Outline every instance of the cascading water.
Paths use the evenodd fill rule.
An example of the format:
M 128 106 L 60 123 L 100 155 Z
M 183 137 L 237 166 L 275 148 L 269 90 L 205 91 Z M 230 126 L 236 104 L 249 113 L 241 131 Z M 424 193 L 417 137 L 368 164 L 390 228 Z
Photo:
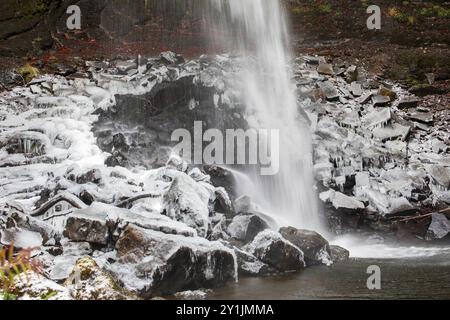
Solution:
M 290 58 L 288 47 L 289 37 L 287 24 L 282 4 L 277 0 L 213 0 L 215 9 L 220 11 L 220 22 L 215 22 L 223 34 L 231 35 L 230 43 L 222 42 L 227 46 L 233 45 L 244 58 L 244 66 L 238 78 L 242 101 L 245 105 L 245 113 L 250 126 L 256 129 L 279 129 L 280 137 L 280 170 L 276 176 L 261 176 L 255 173 L 249 173 L 254 185 L 241 191 L 250 196 L 254 202 L 260 204 L 262 210 L 296 227 L 318 230 L 322 231 L 320 220 L 318 213 L 314 188 L 312 161 L 312 147 L 309 127 L 299 114 L 295 88 L 288 66 Z

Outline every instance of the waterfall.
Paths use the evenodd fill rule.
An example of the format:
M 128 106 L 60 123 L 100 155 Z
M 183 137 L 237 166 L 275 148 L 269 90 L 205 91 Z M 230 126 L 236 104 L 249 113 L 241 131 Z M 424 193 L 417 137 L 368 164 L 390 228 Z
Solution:
M 229 39 L 221 39 L 222 45 L 229 48 L 234 47 L 245 60 L 244 67 L 237 80 L 240 85 L 242 101 L 245 105 L 245 113 L 250 126 L 256 129 L 278 129 L 280 134 L 280 172 L 274 176 L 261 176 L 256 173 L 247 172 L 254 185 L 241 190 L 268 213 L 285 221 L 295 227 L 318 230 L 322 230 L 318 212 L 314 185 L 312 159 L 312 143 L 309 124 L 300 116 L 291 72 L 289 68 L 290 56 L 288 48 L 289 44 L 289 36 L 286 16 L 282 4 L 277 0 L 213 0 L 214 9 L 219 11 L 214 23 L 221 33 L 229 35 Z

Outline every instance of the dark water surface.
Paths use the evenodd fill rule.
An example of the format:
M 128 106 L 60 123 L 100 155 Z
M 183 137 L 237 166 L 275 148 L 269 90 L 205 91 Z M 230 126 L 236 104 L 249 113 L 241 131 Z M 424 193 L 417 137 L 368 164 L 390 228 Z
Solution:
M 450 299 L 450 253 L 430 257 L 397 259 L 352 259 L 348 262 L 336 264 L 331 267 L 311 267 L 298 274 L 293 274 L 285 276 L 261 278 L 241 278 L 238 284 L 230 284 L 226 287 L 217 290 L 208 298 L 212 299 L 241 300 L 255 299 L 259 300 L 272 299 L 277 300 L 320 299 Z M 367 268 L 372 265 L 378 265 L 381 269 L 381 290 L 369 290 L 366 285 L 368 277 Z

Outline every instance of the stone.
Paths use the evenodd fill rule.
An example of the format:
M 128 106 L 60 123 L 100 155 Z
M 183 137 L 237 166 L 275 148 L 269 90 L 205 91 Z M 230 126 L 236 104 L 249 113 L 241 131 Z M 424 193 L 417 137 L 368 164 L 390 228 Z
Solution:
M 338 91 L 333 84 L 329 81 L 324 81 L 326 82 L 319 82 L 318 85 L 320 89 L 326 98 L 331 101 L 339 98 L 339 94 Z
M 432 241 L 433 240 L 439 240 L 445 238 L 449 233 L 450 235 L 450 222 L 444 214 L 436 213 L 435 212 L 432 216 L 432 221 L 427 231 L 426 236 L 426 240 Z
M 100 170 L 98 169 L 93 169 L 76 177 L 76 181 L 78 184 L 82 184 L 91 183 L 98 184 L 100 183 L 102 179 L 102 175 Z
M 362 96 L 363 93 L 361 84 L 360 84 L 356 82 L 352 82 L 351 85 L 350 90 L 353 95 L 353 96 L 358 97 Z
M 324 63 L 320 63 L 317 70 L 320 73 L 318 74 L 329 75 L 333 75 L 335 74 L 333 68 L 334 67 L 330 64 Z
M 235 260 L 233 250 L 227 248 L 218 242 L 210 242 L 202 238 L 193 238 L 176 235 L 170 235 L 129 225 L 122 234 L 116 245 L 118 261 L 108 266 L 108 270 L 129 290 L 146 299 L 151 297 L 172 294 L 182 291 L 204 288 L 214 288 L 222 285 L 231 280 L 235 279 Z
M 265 230 L 256 236 L 252 243 L 249 244 L 242 249 L 250 253 L 263 262 L 281 272 L 298 271 L 302 269 L 306 266 L 303 252 L 293 244 L 284 238 L 278 233 L 271 230 Z
M 398 108 L 401 109 L 413 108 L 417 107 L 420 102 L 420 101 L 418 98 L 414 97 L 405 97 L 401 99 L 400 100 L 398 103 Z
M 381 86 L 378 91 L 378 95 L 383 96 L 389 97 L 390 99 L 390 101 L 394 101 L 396 99 L 397 95 L 394 91 L 384 86 Z
M 277 270 L 271 267 L 265 263 L 261 261 L 253 255 L 236 247 L 234 247 L 238 265 L 238 269 L 239 275 L 247 276 L 256 277 L 271 275 L 278 273 Z
M 234 217 L 232 221 L 228 227 L 228 232 L 230 236 L 245 243 L 252 242 L 256 235 L 265 230 L 269 228 L 268 224 L 262 219 L 256 215 L 248 214 L 242 214 Z
M 372 99 L 374 106 L 384 106 L 391 102 L 391 98 L 388 96 L 378 95 L 376 95 L 372 97 Z
M 334 263 L 343 262 L 349 260 L 350 256 L 350 252 L 346 249 L 339 246 L 334 245 L 330 245 L 331 258 L 333 262 Z
M 359 75 L 358 69 L 355 65 L 348 67 L 345 73 L 345 77 L 347 82 L 350 83 L 354 82 L 358 80 L 358 73 Z
M 408 116 L 412 121 L 415 121 L 429 125 L 433 123 L 434 121 L 434 115 L 431 113 L 413 113 Z
M 127 298 L 127 294 L 119 288 L 118 282 L 98 266 L 94 259 L 90 257 L 84 257 L 79 259 L 78 259 L 68 280 L 65 281 L 64 285 L 69 291 L 72 297 L 73 297 L 77 300 L 124 300 Z
M 197 230 L 199 236 L 205 237 L 207 235 L 209 228 L 209 205 L 214 199 L 214 188 L 211 186 L 213 190 L 207 188 L 207 185 L 198 183 L 186 174 L 178 171 L 173 170 L 165 174 L 171 176 L 172 182 L 169 189 L 163 196 L 163 205 L 166 215 L 173 220 L 183 222 L 188 226 Z
M 301 250 L 304 254 L 304 258 L 307 266 L 318 265 L 324 264 L 328 265 L 332 264 L 331 253 L 329 244 L 327 240 L 322 237 L 319 233 L 312 231 L 306 230 L 302 230 L 291 227 L 282 227 L 279 232 L 286 239 L 292 243 Z
M 206 174 L 210 176 L 211 182 L 214 186 L 226 188 L 225 189 L 233 202 L 236 198 L 236 179 L 234 175 L 231 171 L 226 168 L 220 166 L 214 165 L 206 165 L 202 167 Z
M 447 191 L 450 187 L 450 169 L 443 166 L 436 165 L 432 165 L 427 168 L 427 171 L 434 181 L 439 185 Z
M 34 272 L 28 271 L 27 274 L 23 273 L 16 277 L 15 277 L 12 290 L 19 300 L 74 300 L 70 294 L 68 289 L 46 278 L 42 275 Z
M 74 241 L 84 241 L 101 245 L 107 245 L 110 234 L 110 228 L 107 221 L 108 217 L 107 213 L 103 212 L 98 212 L 92 215 L 90 211 L 82 210 L 78 210 L 70 215 L 67 220 L 64 232 L 64 236 Z

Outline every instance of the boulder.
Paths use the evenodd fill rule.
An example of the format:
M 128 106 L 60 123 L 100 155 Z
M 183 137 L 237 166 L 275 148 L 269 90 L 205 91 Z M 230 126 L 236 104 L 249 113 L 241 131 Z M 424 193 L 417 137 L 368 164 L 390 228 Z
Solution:
M 305 261 L 307 266 L 315 265 L 319 265 L 323 264 L 328 265 L 332 264 L 331 254 L 330 247 L 328 241 L 316 232 L 307 230 L 302 230 L 291 227 L 285 227 L 280 229 L 280 234 L 286 239 L 292 243 L 301 250 L 304 254 Z
M 277 270 L 264 263 L 258 259 L 253 255 L 236 247 L 234 248 L 237 260 L 238 266 L 238 271 L 239 275 L 250 276 L 255 277 L 271 275 L 277 273 Z
M 76 211 L 70 214 L 67 220 L 64 235 L 68 238 L 74 241 L 84 241 L 99 245 L 114 245 L 120 233 L 128 224 L 132 223 L 145 229 L 149 229 L 172 234 L 180 234 L 186 236 L 194 236 L 198 233 L 193 229 L 180 222 L 174 221 L 167 217 L 156 213 L 145 213 L 145 216 L 127 209 L 123 209 L 101 203 L 94 202 L 90 207 Z
M 439 240 L 445 238 L 450 232 L 450 222 L 445 215 L 438 213 L 434 213 L 432 216 L 432 221 L 430 225 L 426 234 L 426 239 L 430 241 L 435 240 Z
M 339 246 L 334 245 L 330 245 L 331 258 L 333 262 L 334 263 L 346 261 L 348 260 L 350 256 L 350 252 L 346 249 Z
M 110 227 L 108 223 L 108 216 L 107 212 L 93 212 L 92 207 L 87 209 L 83 209 L 76 211 L 69 216 L 67 220 L 65 229 L 63 233 L 66 237 L 74 241 L 85 241 L 91 243 L 107 246 L 110 234 Z
M 253 241 L 242 249 L 253 255 L 258 259 L 279 271 L 283 272 L 296 271 L 303 269 L 306 266 L 303 252 L 293 244 L 284 238 L 278 233 L 271 230 L 265 230 L 257 235 Z
M 128 297 L 125 293 L 118 289 L 118 285 L 114 279 L 111 276 L 101 269 L 93 259 L 89 257 L 84 257 L 79 259 L 78 259 L 68 280 L 66 280 L 65 285 L 68 289 L 72 297 L 73 297 L 77 300 L 123 300 Z
M 219 166 L 213 165 L 204 165 L 203 170 L 210 176 L 211 182 L 214 186 L 226 188 L 225 189 L 233 202 L 236 198 L 236 179 L 233 173 L 227 169 Z
M 169 189 L 163 196 L 163 205 L 166 215 L 172 219 L 178 221 L 185 223 L 188 226 L 197 230 L 199 236 L 206 237 L 209 227 L 209 215 L 210 211 L 209 204 L 214 201 L 215 196 L 213 187 L 209 189 L 207 188 L 207 184 L 198 183 L 186 174 L 184 173 L 173 170 L 167 170 L 166 175 L 172 179 L 172 183 Z
M 48 279 L 41 275 L 31 271 L 26 272 L 28 273 L 23 273 L 16 277 L 15 277 L 12 291 L 18 300 L 73 300 L 73 299 L 68 290 L 64 287 Z
M 258 234 L 264 230 L 269 228 L 266 222 L 258 216 L 250 214 L 242 214 L 234 217 L 232 221 L 228 227 L 228 232 L 232 238 L 248 243 L 252 241 L 255 237 Z
M 118 278 L 125 288 L 137 294 L 143 298 L 150 298 L 154 296 L 173 294 L 177 292 L 202 288 L 212 288 L 223 285 L 230 280 L 235 279 L 235 261 L 234 252 L 218 242 L 211 242 L 201 238 L 184 237 L 177 235 L 169 235 L 135 226 L 129 225 L 118 240 L 116 246 L 118 261 L 107 268 Z

